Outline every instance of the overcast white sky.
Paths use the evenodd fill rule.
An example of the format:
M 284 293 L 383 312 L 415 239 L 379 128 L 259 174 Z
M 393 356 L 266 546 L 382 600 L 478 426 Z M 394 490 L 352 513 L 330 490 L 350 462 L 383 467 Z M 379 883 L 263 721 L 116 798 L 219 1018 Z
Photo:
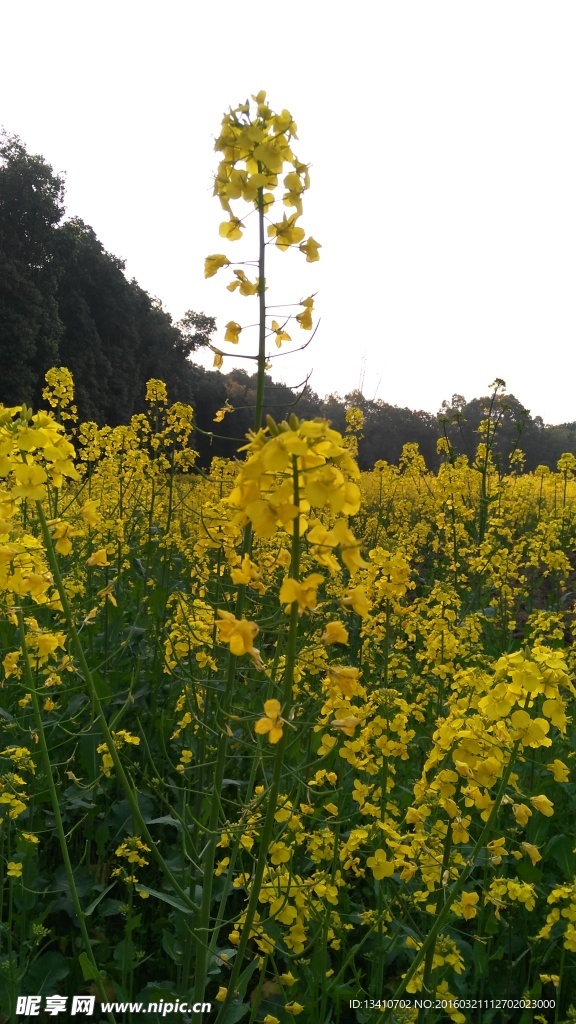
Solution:
M 178 319 L 189 308 L 216 316 L 221 340 L 225 321 L 254 322 L 253 300 L 227 293 L 225 272 L 205 281 L 204 256 L 221 251 L 240 259 L 239 243 L 226 244 L 217 236 L 222 214 L 210 186 L 217 159 L 212 147 L 224 111 L 264 87 L 274 108 L 288 107 L 299 126 L 298 158 L 311 165 L 311 188 L 305 197 L 302 227 L 322 243 L 321 262 L 309 265 L 298 251 L 276 252 L 270 258 L 270 300 L 292 302 L 316 291 L 320 328 L 306 352 L 275 361 L 274 376 L 295 385 L 312 369 L 311 386 L 321 394 L 350 392 L 362 383 L 365 396 L 433 412 L 455 391 L 469 398 L 483 394 L 496 376 L 534 413 L 550 423 L 575 420 L 576 250 L 576 4 L 571 0 L 401 0 L 345 4 L 316 0 L 264 5 L 166 0 L 154 4 L 129 0 L 24 0 L 3 4 L 0 70 L 0 123 L 67 176 L 67 211 L 91 224 L 106 249 L 126 260 L 128 271 Z

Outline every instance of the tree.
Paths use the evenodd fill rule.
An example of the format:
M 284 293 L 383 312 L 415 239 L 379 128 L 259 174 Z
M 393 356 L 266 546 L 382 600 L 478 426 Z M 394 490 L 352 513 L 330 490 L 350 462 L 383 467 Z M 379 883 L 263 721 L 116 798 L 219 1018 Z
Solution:
M 22 403 L 36 404 L 40 397 L 39 380 L 57 358 L 62 329 L 55 297 L 57 285 L 54 262 L 55 229 L 64 215 L 63 197 L 64 182 L 40 156 L 29 155 L 18 137 L 3 132 L 0 137 L 0 401 L 10 405 Z
M 211 336 L 216 329 L 216 321 L 214 317 L 188 310 L 180 321 L 177 322 L 176 327 L 179 331 L 182 339 L 181 347 L 183 353 L 187 356 L 200 347 L 206 346 L 210 342 Z

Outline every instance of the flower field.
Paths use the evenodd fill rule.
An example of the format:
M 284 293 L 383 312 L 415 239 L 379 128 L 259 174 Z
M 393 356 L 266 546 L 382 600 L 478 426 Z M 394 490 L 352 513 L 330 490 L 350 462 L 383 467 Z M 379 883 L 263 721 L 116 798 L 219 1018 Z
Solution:
M 564 455 L 556 470 L 522 474 L 520 453 L 504 475 L 492 455 L 498 414 L 489 408 L 474 458 L 460 456 L 441 438 L 444 463 L 436 477 L 428 472 L 415 445 L 406 445 L 399 467 L 383 463 L 361 475 L 354 460 L 361 415 L 351 408 L 344 437 L 322 420 L 259 421 L 234 462 L 214 460 L 207 474 L 196 467 L 192 408 L 171 404 L 161 381 L 149 381 L 146 413 L 115 429 L 75 423 L 72 379 L 61 369 L 48 372 L 44 411 L 0 407 L 1 740 L 0 745 L 0 1012 L 14 1021 L 18 996 L 93 993 L 98 1000 L 209 1002 L 217 1024 L 370 1021 L 563 1021 L 576 1020 L 576 890 L 574 673 L 576 458 Z M 278 170 L 276 142 L 249 137 L 257 155 L 252 188 L 221 171 L 217 191 L 224 203 L 244 190 L 262 217 Z M 296 212 L 268 232 L 275 245 L 301 248 L 309 262 L 319 254 L 295 226 L 306 169 L 296 161 L 286 186 Z M 236 271 L 239 292 L 264 304 L 263 237 L 256 290 Z M 283 344 L 286 321 L 260 332 L 258 367 L 264 373 L 265 336 Z M 293 320 L 310 330 L 312 297 Z M 238 109 L 224 127 L 239 143 Z M 273 117 L 258 93 L 260 129 Z M 225 257 L 210 256 L 206 274 L 226 267 Z M 282 112 L 273 139 L 291 128 Z M 240 324 L 230 323 L 230 342 L 237 342 Z M 145 1020 L 183 1019 L 149 1012 Z M 241 229 L 232 216 L 225 237 Z
M 573 671 L 575 484 L 569 457 L 557 472 L 503 477 L 456 457 L 433 478 L 411 448 L 399 468 L 383 464 L 361 478 L 354 466 L 354 433 L 342 438 L 320 421 L 274 424 L 250 437 L 244 462 L 214 464 L 208 477 L 193 473 L 190 408 L 167 405 L 160 381 L 149 385 L 150 413 L 114 430 L 82 424 L 69 441 L 64 428 L 71 381 L 54 371 L 46 394 L 58 415 L 4 409 L 1 430 L 2 741 L 0 790 L 3 872 L 2 969 L 5 1014 L 21 992 L 103 990 L 120 998 L 206 998 L 223 1007 L 221 1020 L 349 1020 L 349 1001 L 431 992 L 441 998 L 556 997 L 565 1019 L 576 982 Z M 503 1019 L 486 1008 L 474 1020 Z

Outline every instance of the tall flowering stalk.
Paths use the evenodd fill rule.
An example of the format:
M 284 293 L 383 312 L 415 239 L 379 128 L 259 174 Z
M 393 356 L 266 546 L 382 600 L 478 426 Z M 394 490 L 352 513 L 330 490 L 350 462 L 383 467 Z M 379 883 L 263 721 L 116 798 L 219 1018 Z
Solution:
M 251 280 L 242 267 L 235 268 L 228 289 L 247 297 L 256 295 L 258 302 L 257 382 L 254 421 L 255 432 L 262 426 L 267 343 L 272 337 L 278 347 L 292 339 L 285 329 L 290 316 L 281 323 L 267 317 L 265 262 L 267 235 L 281 251 L 297 246 L 309 262 L 317 261 L 319 245 L 311 236 L 305 241 L 305 231 L 297 222 L 302 212 L 302 196 L 309 186 L 308 168 L 293 153 L 291 144 L 296 135 L 296 125 L 287 109 L 277 115 L 266 102 L 266 93 L 262 91 L 252 97 L 254 106 L 247 101 L 224 116 L 215 149 L 222 156 L 214 179 L 214 191 L 229 219 L 220 224 L 220 236 L 230 241 L 241 239 L 245 227 L 244 220 L 234 212 L 231 204 L 243 199 L 257 214 L 258 240 L 257 278 Z M 214 791 L 220 793 L 224 777 L 229 736 L 226 725 L 236 681 L 238 656 L 247 653 L 259 662 L 253 643 L 258 627 L 243 618 L 246 584 L 240 581 L 234 612 L 223 612 L 217 625 L 221 640 L 230 644 L 225 689 L 217 714 L 218 743 L 213 781 Z M 278 716 L 261 718 L 261 723 L 269 723 L 268 738 L 279 740 L 261 845 L 261 854 L 256 867 L 252 896 L 247 913 L 226 1005 L 231 997 L 249 937 L 269 845 L 281 774 L 285 744 Z M 204 886 L 197 924 L 199 939 L 195 968 L 195 991 L 197 1000 L 203 998 L 208 960 L 213 877 L 218 839 L 219 802 L 212 799 L 208 823 L 208 840 L 203 861 Z M 287 701 L 291 694 L 296 645 L 298 603 L 293 602 L 287 646 L 283 696 Z M 212 254 L 205 259 L 205 277 L 212 277 L 221 269 L 231 267 L 232 263 L 225 254 Z M 254 519 L 249 513 L 242 516 L 244 558 L 250 564 Z M 301 301 L 302 310 L 295 318 L 301 329 L 312 330 L 313 296 Z M 277 193 L 281 176 L 285 190 L 280 201 L 293 212 L 279 220 L 273 220 L 272 209 L 280 199 Z M 291 563 L 293 578 L 298 579 L 299 553 L 298 525 L 293 530 Z M 237 321 L 228 321 L 224 341 L 238 345 L 243 327 Z M 213 346 L 215 367 L 222 367 L 224 355 L 221 349 Z M 298 494 L 297 465 L 294 469 L 293 496 Z M 276 709 L 277 701 L 268 701 L 265 710 Z
M 255 428 L 262 424 L 267 342 L 273 339 L 278 347 L 292 340 L 286 329 L 288 320 L 295 319 L 301 329 L 312 330 L 313 295 L 301 301 L 302 310 L 295 317 L 287 316 L 282 324 L 267 316 L 265 295 L 266 289 L 265 267 L 266 237 L 282 251 L 295 247 L 306 256 L 307 263 L 319 260 L 319 244 L 311 235 L 305 240 L 305 232 L 298 222 L 302 212 L 302 196 L 310 185 L 308 167 L 297 159 L 291 148 L 292 140 L 297 138 L 295 122 L 287 109 L 275 114 L 266 102 L 266 93 L 262 91 L 253 96 L 254 108 L 247 102 L 225 114 L 215 148 L 222 156 L 215 178 L 214 191 L 229 218 L 220 225 L 220 236 L 232 242 L 242 237 L 246 222 L 234 212 L 231 204 L 243 199 L 257 214 L 258 240 L 257 279 L 250 280 L 241 266 L 233 270 L 234 279 L 227 286 L 230 291 L 238 290 L 242 296 L 258 296 L 258 375 L 255 414 Z M 214 276 L 220 269 L 234 266 L 225 254 L 213 254 L 205 260 L 205 277 Z M 234 320 L 226 324 L 225 342 L 238 344 L 243 327 Z M 292 213 L 283 212 L 282 219 L 273 219 L 273 208 L 281 201 Z M 222 367 L 224 353 L 220 348 L 212 346 L 215 355 L 214 366 Z M 277 193 L 283 186 L 284 190 L 281 196 Z

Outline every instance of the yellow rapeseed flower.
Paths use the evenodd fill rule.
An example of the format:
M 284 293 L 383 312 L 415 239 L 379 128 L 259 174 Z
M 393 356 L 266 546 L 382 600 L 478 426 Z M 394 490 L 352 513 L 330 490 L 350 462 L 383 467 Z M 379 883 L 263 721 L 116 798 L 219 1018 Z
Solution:
M 226 238 L 230 241 L 240 239 L 242 236 L 243 226 L 242 222 L 239 218 L 232 216 L 229 221 L 224 222 L 220 225 L 219 232 L 220 236 Z
M 301 243 L 299 246 L 300 251 L 306 255 L 306 262 L 313 262 L 319 260 L 319 248 L 322 247 L 311 235 L 306 241 Z
M 553 773 L 554 781 L 557 782 L 569 782 L 570 771 L 567 765 L 559 759 L 555 759 L 553 762 L 546 765 L 547 769 Z
M 552 801 L 550 801 L 548 797 L 544 795 L 537 795 L 530 798 L 530 802 L 535 809 L 546 816 L 553 816 L 554 812 L 554 805 Z
M 271 324 L 271 328 L 275 335 L 275 343 L 279 349 L 284 341 L 291 341 L 290 335 L 280 326 L 276 320 L 272 320 Z
M 524 804 L 515 804 L 513 806 L 513 812 L 516 822 L 522 826 L 526 825 L 532 815 L 532 811 Z
M 394 872 L 394 865 L 392 861 L 388 861 L 385 850 L 380 848 L 375 851 L 374 855 L 366 859 L 367 866 L 371 869 L 374 876 L 377 880 L 392 876 Z
M 237 656 L 250 653 L 254 650 L 253 641 L 259 630 L 256 623 L 250 622 L 243 618 L 239 620 L 231 613 L 224 610 L 218 609 L 218 614 L 221 620 L 216 625 L 220 638 L 229 645 L 231 653 Z
M 302 312 L 296 315 L 296 319 L 300 325 L 301 328 L 307 330 L 311 330 L 312 326 L 313 295 L 299 302 L 304 307 Z
M 479 897 L 478 893 L 474 892 L 463 892 L 459 902 L 459 907 L 460 911 L 466 920 L 470 920 L 477 916 L 476 904 L 478 903 Z
M 305 232 L 303 228 L 295 225 L 298 218 L 298 213 L 294 213 L 288 218 L 285 213 L 281 222 L 269 224 L 267 230 L 268 236 L 272 238 L 275 237 L 277 247 L 284 251 L 293 244 L 298 244 L 305 237 Z
M 205 258 L 205 277 L 208 278 L 214 276 L 220 268 L 230 265 L 230 260 L 225 255 L 219 254 L 215 254 Z
M 242 330 L 241 325 L 234 321 L 229 321 L 226 325 L 226 332 L 224 340 L 235 344 L 239 344 L 239 336 Z
M 317 589 L 320 584 L 324 582 L 324 577 L 320 574 L 314 572 L 301 581 L 298 581 L 290 577 L 285 578 L 281 586 L 279 597 L 280 603 L 285 605 L 285 612 L 288 613 L 292 603 L 297 602 L 300 615 L 306 608 L 311 609 L 315 608 L 317 603 Z
M 248 279 L 244 271 L 238 269 L 233 271 L 237 279 L 238 280 L 232 282 L 227 286 L 227 290 L 232 291 L 239 289 L 241 295 L 248 296 L 257 294 L 259 289 L 259 281 L 252 282 Z
M 270 743 L 275 744 L 279 741 L 283 734 L 282 726 L 284 721 L 281 717 L 281 705 L 279 701 L 275 699 L 270 699 L 265 702 L 264 707 L 265 717 L 259 719 L 255 725 L 255 732 L 260 735 L 267 735 Z
M 12 489 L 11 494 L 16 497 L 22 497 L 31 500 L 42 500 L 45 495 L 45 488 L 43 486 L 47 479 L 47 475 L 44 469 L 40 466 L 33 464 L 27 464 L 19 463 L 14 468 L 14 475 L 16 480 L 16 484 Z
M 334 643 L 348 644 L 349 637 L 349 633 L 340 621 L 328 622 L 324 632 L 321 637 L 321 642 L 326 645 Z
M 107 556 L 107 548 L 102 548 L 95 551 L 86 561 L 86 565 L 93 567 L 105 567 L 110 565 Z
M 539 862 L 539 861 L 543 859 L 536 846 L 528 842 L 522 842 L 521 847 L 529 856 L 533 865 Z

